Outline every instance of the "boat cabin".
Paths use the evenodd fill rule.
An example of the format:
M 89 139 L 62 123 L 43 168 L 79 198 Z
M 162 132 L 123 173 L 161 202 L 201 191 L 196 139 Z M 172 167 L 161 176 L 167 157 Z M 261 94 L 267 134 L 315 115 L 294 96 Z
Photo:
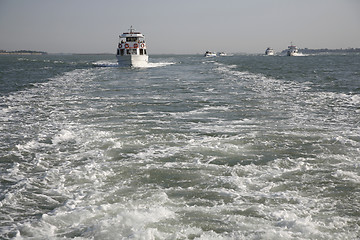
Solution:
M 135 29 L 129 28 L 130 32 L 126 32 L 120 35 L 119 38 L 119 42 L 117 50 L 117 54 L 118 56 L 131 55 L 147 55 L 146 44 L 144 35 L 139 32 L 134 32 L 133 30 Z

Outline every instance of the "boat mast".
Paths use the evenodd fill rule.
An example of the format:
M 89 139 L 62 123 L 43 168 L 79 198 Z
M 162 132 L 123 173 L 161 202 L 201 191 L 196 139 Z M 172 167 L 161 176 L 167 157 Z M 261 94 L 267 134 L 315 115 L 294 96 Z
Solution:
M 130 28 L 131 29 L 128 29 L 131 35 L 132 33 L 133 35 L 133 33 L 135 29 L 134 30 L 132 24 Z

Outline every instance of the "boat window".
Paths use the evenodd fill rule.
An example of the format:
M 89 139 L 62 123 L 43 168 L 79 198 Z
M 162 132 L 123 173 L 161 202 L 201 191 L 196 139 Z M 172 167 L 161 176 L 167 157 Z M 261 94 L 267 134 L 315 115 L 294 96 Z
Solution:
M 147 55 L 147 51 L 148 50 L 144 49 L 144 54 Z
M 122 57 L 123 56 L 125 51 L 123 50 L 125 49 L 120 49 L 120 53 Z
M 137 41 L 137 37 L 126 37 L 126 41 L 129 42 L 136 42 Z
M 140 55 L 144 55 L 144 53 L 143 49 L 140 49 Z
M 137 49 L 132 49 L 132 50 L 131 54 L 135 54 L 136 56 L 137 52 Z
M 126 51 L 126 54 L 130 54 L 130 50 L 128 48 Z
M 120 52 L 118 48 L 117 51 L 117 55 L 120 55 Z

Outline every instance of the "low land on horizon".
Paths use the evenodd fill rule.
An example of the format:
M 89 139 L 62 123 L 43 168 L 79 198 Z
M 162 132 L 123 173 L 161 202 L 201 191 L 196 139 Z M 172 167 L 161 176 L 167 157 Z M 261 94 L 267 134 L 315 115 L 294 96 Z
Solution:
M 300 48 L 299 47 L 299 52 L 306 54 L 326 53 L 360 53 L 360 48 L 350 48 L 342 49 L 344 48 L 338 49 L 327 49 L 329 48 L 318 49 Z M 283 53 L 287 52 L 287 49 L 286 49 L 281 52 Z
M 0 50 L 0 55 L 44 55 L 48 54 L 47 52 L 39 51 L 26 50 L 10 51 Z
M 13 51 L 0 50 L 0 55 L 52 55 L 112 55 L 115 53 L 49 53 L 42 51 L 23 50 Z M 350 48 L 330 49 L 326 48 L 320 49 L 300 48 L 299 47 L 299 52 L 306 54 L 327 53 L 360 53 L 360 48 Z M 287 49 L 285 49 L 280 52 L 282 53 L 286 53 Z M 164 55 L 160 53 L 158 54 L 153 54 L 156 55 Z M 171 54 L 173 53 L 168 53 Z

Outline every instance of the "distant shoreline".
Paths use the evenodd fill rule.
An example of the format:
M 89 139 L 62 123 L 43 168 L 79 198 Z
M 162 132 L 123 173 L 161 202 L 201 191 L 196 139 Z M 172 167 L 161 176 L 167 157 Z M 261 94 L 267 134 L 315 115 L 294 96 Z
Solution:
M 0 55 L 45 55 L 49 54 L 47 52 L 39 51 L 22 50 L 16 51 L 10 51 L 0 50 Z
M 344 48 L 338 49 L 330 49 L 326 48 L 322 49 L 315 49 L 303 48 L 299 48 L 299 52 L 306 54 L 310 54 L 325 53 L 360 53 L 360 48 L 350 48 L 342 49 Z M 282 53 L 286 53 L 287 51 L 287 49 L 286 49 L 282 51 Z
M 16 51 L 12 51 L 0 50 L 0 55 L 113 55 L 113 53 L 49 53 L 42 51 L 21 50 Z M 360 53 L 360 48 L 350 48 L 330 49 L 326 48 L 320 49 L 300 48 L 299 47 L 299 52 L 303 53 L 304 54 L 309 54 L 330 53 Z M 281 51 L 281 53 L 286 53 L 287 49 Z M 156 55 L 164 55 L 160 53 L 158 54 L 153 54 Z M 173 53 L 169 53 L 170 56 Z M 246 54 L 250 54 L 248 53 L 243 53 Z M 183 55 L 187 55 L 189 54 L 185 54 Z M 200 53 L 195 53 L 198 54 Z

